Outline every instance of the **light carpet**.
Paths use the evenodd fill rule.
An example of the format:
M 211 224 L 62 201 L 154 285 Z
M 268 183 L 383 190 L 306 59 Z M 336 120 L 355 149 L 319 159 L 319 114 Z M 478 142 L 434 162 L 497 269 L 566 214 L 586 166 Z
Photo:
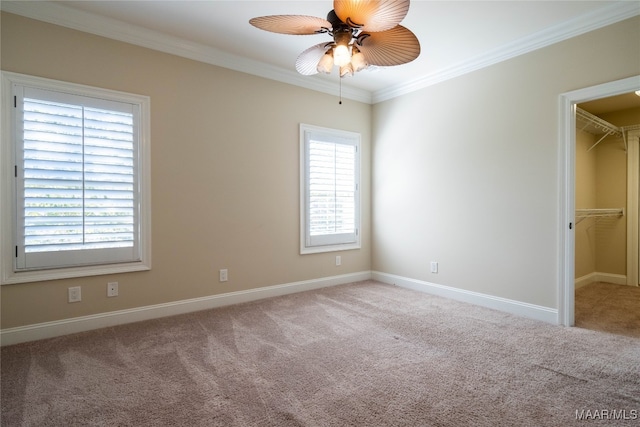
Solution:
M 640 287 L 635 286 L 621 285 L 603 282 L 595 282 L 579 288 L 575 292 L 575 325 L 579 327 L 640 338 Z
M 640 339 L 582 329 L 556 326 L 381 283 L 368 281 L 73 335 L 3 348 L 1 354 L 2 426 L 540 426 L 603 425 L 637 425 L 640 414 Z

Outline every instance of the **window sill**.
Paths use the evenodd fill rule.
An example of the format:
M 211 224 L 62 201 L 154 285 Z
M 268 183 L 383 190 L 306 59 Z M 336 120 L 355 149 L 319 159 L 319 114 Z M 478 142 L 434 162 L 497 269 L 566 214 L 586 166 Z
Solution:
M 300 251 L 301 255 L 317 253 L 332 252 L 360 249 L 361 247 L 360 243 L 354 243 L 350 244 L 328 245 L 323 246 L 307 247 L 302 247 Z
M 2 277 L 2 285 L 7 285 L 34 282 L 83 277 L 141 271 L 147 271 L 151 269 L 150 263 L 139 262 L 134 263 L 127 263 L 104 265 L 67 268 L 29 271 L 19 272 L 10 272 Z

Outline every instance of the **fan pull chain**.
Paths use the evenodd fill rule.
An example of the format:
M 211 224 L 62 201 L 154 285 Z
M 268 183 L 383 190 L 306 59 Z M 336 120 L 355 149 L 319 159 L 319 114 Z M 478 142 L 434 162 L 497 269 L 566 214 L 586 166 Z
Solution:
M 343 77 L 339 76 L 339 105 L 342 105 L 342 88 L 341 81 L 342 83 L 342 78 Z

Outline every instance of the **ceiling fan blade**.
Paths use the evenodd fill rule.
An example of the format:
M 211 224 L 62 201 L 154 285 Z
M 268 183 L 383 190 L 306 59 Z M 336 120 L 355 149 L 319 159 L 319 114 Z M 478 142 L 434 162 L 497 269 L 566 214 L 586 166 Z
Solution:
M 272 15 L 270 16 L 263 16 L 250 19 L 249 23 L 257 28 L 268 31 L 277 33 L 295 35 L 310 35 L 325 32 L 332 28 L 331 24 L 325 19 L 311 16 L 299 15 Z
M 362 26 L 362 31 L 384 31 L 392 28 L 399 24 L 404 18 L 409 10 L 410 0 L 390 0 L 370 1 L 348 0 L 334 0 L 334 10 L 338 17 L 345 23 L 356 26 Z
M 410 62 L 418 57 L 420 53 L 420 44 L 414 33 L 400 25 L 386 31 L 380 32 L 363 33 L 359 35 L 357 47 L 365 57 L 368 63 L 372 65 L 383 66 L 390 66 L 399 65 Z
M 302 52 L 298 57 L 296 61 L 296 69 L 300 74 L 307 75 L 313 75 L 318 73 L 317 68 L 318 64 L 320 60 L 328 49 L 327 43 L 320 43 Z

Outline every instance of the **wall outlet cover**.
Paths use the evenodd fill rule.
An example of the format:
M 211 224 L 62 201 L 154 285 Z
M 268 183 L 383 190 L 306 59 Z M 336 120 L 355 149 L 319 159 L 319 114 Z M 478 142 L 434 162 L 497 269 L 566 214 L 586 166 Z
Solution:
M 107 285 L 107 296 L 110 297 L 114 297 L 118 296 L 118 282 L 109 282 Z
M 79 286 L 75 287 L 69 287 L 68 290 L 68 301 L 69 303 L 76 302 L 80 302 L 81 300 L 81 288 L 82 287 Z

